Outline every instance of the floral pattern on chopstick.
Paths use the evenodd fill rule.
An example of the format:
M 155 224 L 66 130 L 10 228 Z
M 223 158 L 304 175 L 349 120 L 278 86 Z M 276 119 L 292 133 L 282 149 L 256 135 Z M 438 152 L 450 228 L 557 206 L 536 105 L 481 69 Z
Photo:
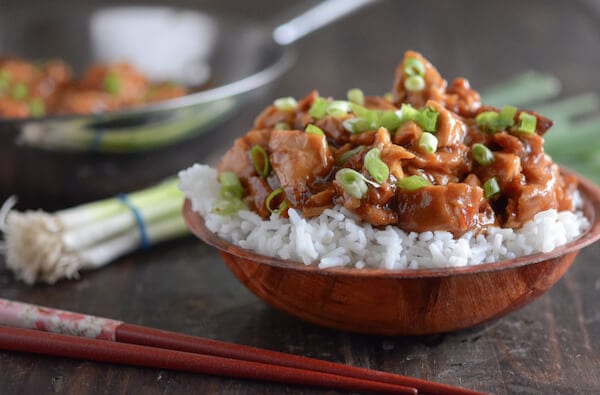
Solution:
M 10 326 L 34 329 L 50 332 L 79 336 L 96 339 L 109 340 L 114 341 L 116 328 L 123 323 L 120 321 L 102 318 L 55 309 L 35 306 L 30 304 L 2 299 L 0 299 L 0 324 Z

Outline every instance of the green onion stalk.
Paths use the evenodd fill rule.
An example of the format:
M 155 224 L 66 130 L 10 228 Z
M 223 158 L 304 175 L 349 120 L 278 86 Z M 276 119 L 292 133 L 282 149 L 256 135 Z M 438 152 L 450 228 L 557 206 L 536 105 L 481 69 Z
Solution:
M 4 236 L 4 240 L 0 246 L 0 251 L 5 255 L 7 267 L 15 273 L 16 277 L 29 284 L 40 282 L 52 284 L 61 279 L 77 278 L 79 271 L 103 267 L 116 259 L 137 249 L 187 234 L 188 230 L 181 215 L 183 195 L 177 187 L 178 180 L 173 178 L 147 189 L 129 194 L 85 204 L 53 213 L 48 213 L 40 210 L 20 212 L 13 209 L 16 202 L 16 197 L 9 198 L 0 209 L 0 230 Z

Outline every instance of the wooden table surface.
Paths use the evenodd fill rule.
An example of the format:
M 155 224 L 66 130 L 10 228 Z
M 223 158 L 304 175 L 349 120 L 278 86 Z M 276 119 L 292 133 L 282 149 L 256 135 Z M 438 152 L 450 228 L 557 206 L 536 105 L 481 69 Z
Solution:
M 16 281 L 0 260 L 0 297 L 120 319 L 127 322 L 423 378 L 497 394 L 600 394 L 600 244 L 584 249 L 566 275 L 553 289 L 526 307 L 492 323 L 457 333 L 420 337 L 382 337 L 339 332 L 304 323 L 266 305 L 238 283 L 213 250 L 190 236 L 128 256 L 99 271 L 83 273 L 79 280 L 30 287 Z M 473 0 L 442 2 L 384 1 L 297 43 L 298 59 L 294 67 L 265 93 L 246 103 L 233 117 L 212 132 L 163 151 L 139 155 L 134 158 L 112 158 L 111 175 L 133 188 L 136 180 L 153 178 L 153 166 L 133 166 L 135 159 L 159 166 L 163 161 L 182 169 L 196 162 L 214 163 L 235 137 L 245 132 L 258 112 L 276 96 L 302 96 L 315 86 L 323 95 L 343 96 L 349 87 L 362 87 L 366 92 L 380 94 L 391 89 L 394 68 L 407 48 L 422 51 L 449 80 L 459 75 L 468 77 L 476 89 L 524 70 L 535 69 L 553 73 L 563 81 L 565 95 L 589 91 L 600 92 L 600 16 L 597 2 L 531 1 L 484 2 Z M 291 394 L 336 393 L 308 388 L 48 357 L 0 351 L 0 394 L 153 394 L 164 393 Z M 191 1 L 187 4 L 265 21 L 281 14 L 291 3 L 266 1 Z M 81 199 L 74 187 L 52 202 L 58 205 Z M 21 4 L 15 0 L 5 0 L 6 11 Z M 49 174 L 48 188 L 59 180 L 60 174 Z M 43 189 L 36 191 L 41 207 L 46 203 Z M 48 161 L 63 161 L 61 155 L 41 156 Z M 88 165 L 93 173 L 96 159 L 91 158 Z M 37 154 L 25 151 L 14 157 Z

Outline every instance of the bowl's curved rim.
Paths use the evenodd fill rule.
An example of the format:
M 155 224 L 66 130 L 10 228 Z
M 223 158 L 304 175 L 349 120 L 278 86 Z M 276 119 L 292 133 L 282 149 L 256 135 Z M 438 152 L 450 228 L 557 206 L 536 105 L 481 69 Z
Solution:
M 347 267 L 338 267 L 322 269 L 313 264 L 307 265 L 300 262 L 280 259 L 261 255 L 249 250 L 245 250 L 217 236 L 208 230 L 205 226 L 203 217 L 192 209 L 191 201 L 186 199 L 183 209 L 183 216 L 189 228 L 199 239 L 225 253 L 240 258 L 275 267 L 315 273 L 316 274 L 340 276 L 357 277 L 418 278 L 450 277 L 448 276 L 477 274 L 516 268 L 527 265 L 534 264 L 563 256 L 569 253 L 576 252 L 600 239 L 600 188 L 592 182 L 577 174 L 561 167 L 561 173 L 574 176 L 578 179 L 578 186 L 583 202 L 583 210 L 590 223 L 590 228 L 579 238 L 547 253 L 538 253 L 513 259 L 462 267 L 407 269 L 392 270 L 384 269 L 359 269 Z
M 256 70 L 251 74 L 244 77 L 212 88 L 191 93 L 178 97 L 132 107 L 91 114 L 64 114 L 50 115 L 37 118 L 32 117 L 24 118 L 0 118 L 0 124 L 6 124 L 23 125 L 32 123 L 85 121 L 96 122 L 102 122 L 116 118 L 141 116 L 160 112 L 181 109 L 203 104 L 208 104 L 247 93 L 264 86 L 276 80 L 292 67 L 297 57 L 293 47 L 279 45 L 272 38 L 271 32 L 251 19 L 243 19 L 232 16 L 208 12 L 190 7 L 186 8 L 170 7 L 180 11 L 193 11 L 207 16 L 224 25 L 235 24 L 249 30 L 260 32 L 265 38 L 265 42 L 270 40 L 274 47 L 280 48 L 281 52 L 277 59 L 267 66 Z M 113 8 L 124 7 L 128 8 L 147 7 L 143 5 L 130 5 L 120 6 L 116 5 L 103 8 Z M 155 8 L 164 8 L 169 6 L 156 5 Z

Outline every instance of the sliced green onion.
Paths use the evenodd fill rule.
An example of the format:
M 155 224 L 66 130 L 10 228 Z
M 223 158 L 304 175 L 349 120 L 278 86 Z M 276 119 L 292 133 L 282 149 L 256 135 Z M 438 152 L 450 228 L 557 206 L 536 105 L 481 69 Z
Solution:
M 399 188 L 410 190 L 416 190 L 427 186 L 431 186 L 431 183 L 423 177 L 418 175 L 414 175 L 406 177 L 399 180 L 396 184 Z
M 389 168 L 385 162 L 380 159 L 381 151 L 379 148 L 373 148 L 366 153 L 364 160 L 364 166 L 367 170 L 373 179 L 378 183 L 384 183 L 388 179 L 389 175 Z
M 494 111 L 486 111 L 478 114 L 475 118 L 476 121 L 479 126 L 485 129 L 492 130 L 493 130 L 493 126 L 497 123 L 498 113 Z
M 507 123 L 511 123 L 511 120 L 514 125 L 514 118 L 516 114 L 517 110 L 517 108 L 513 106 L 507 105 L 505 105 L 502 109 L 499 116 L 503 119 L 503 121 Z
M 364 147 L 364 146 L 361 145 L 345 152 L 336 160 L 336 164 L 338 165 L 342 165 L 351 157 L 360 152 L 361 152 Z
M 238 177 L 235 173 L 231 172 L 221 172 L 218 177 L 219 182 L 221 185 L 220 195 L 224 198 L 234 198 L 241 199 L 243 195 L 244 190 Z
M 108 72 L 105 76 L 103 82 L 103 87 L 106 92 L 112 95 L 118 95 L 121 91 L 122 87 L 122 83 L 121 78 L 116 72 Z
M 369 122 L 371 129 L 378 129 L 380 125 L 380 120 L 382 113 L 381 111 L 375 110 L 368 110 L 368 111 L 365 115 L 365 119 Z
M 327 109 L 330 103 L 330 100 L 320 97 L 318 97 L 313 103 L 311 107 L 308 112 L 310 116 L 318 120 L 324 118 L 327 112 Z
M 28 103 L 29 110 L 32 117 L 41 117 L 45 115 L 45 105 L 43 101 L 39 99 L 35 98 Z
M 418 113 L 418 111 L 409 104 L 402 104 L 401 108 L 396 113 L 400 118 L 402 123 L 409 121 L 411 121 L 415 119 Z
M 394 98 L 393 94 L 390 92 L 386 92 L 383 96 L 384 99 L 389 102 L 393 102 Z
M 10 82 L 11 76 L 9 71 L 0 69 L 0 94 L 7 88 Z
M 367 184 L 363 176 L 358 172 L 352 169 L 348 168 L 345 168 L 338 170 L 335 176 L 335 180 L 342 186 L 345 192 L 358 199 L 361 199 L 366 193 L 368 189 Z
M 429 132 L 435 133 L 437 130 L 437 121 L 439 113 L 428 107 L 419 111 L 415 117 L 414 120 L 424 131 Z
M 486 111 L 481 113 L 477 115 L 475 119 L 479 126 L 488 131 L 493 132 L 504 130 L 514 125 L 514 117 L 517 110 L 514 106 L 504 106 L 500 113 L 493 111 Z
M 404 84 L 405 89 L 410 92 L 418 92 L 422 91 L 425 87 L 425 81 L 423 77 L 416 75 L 412 75 L 405 79 Z
M 241 199 L 229 198 L 218 200 L 213 208 L 213 212 L 220 215 L 225 216 L 231 215 L 241 210 L 246 208 L 245 204 Z
M 271 203 L 273 199 L 281 194 L 285 193 L 284 192 L 282 188 L 278 188 L 274 190 L 266 197 L 265 204 L 268 211 L 273 214 L 279 214 L 288 207 L 287 201 L 285 199 L 280 203 L 278 207 L 274 209 L 271 207 Z
M 373 129 L 370 122 L 362 118 L 349 118 L 342 122 L 343 127 L 348 131 L 352 133 L 362 133 Z
M 423 132 L 425 133 L 422 133 L 420 138 L 418 144 L 421 150 L 427 153 L 432 153 L 436 152 L 438 143 L 438 141 L 437 137 L 433 135 L 434 134 L 427 132 Z
M 292 97 L 284 97 L 282 98 L 276 99 L 273 103 L 275 107 L 279 110 L 284 111 L 292 111 L 296 109 L 298 104 L 296 100 Z
M 494 162 L 495 158 L 493 152 L 489 148 L 482 144 L 478 143 L 472 145 L 472 155 L 474 160 L 481 165 L 487 166 Z
M 330 103 L 326 110 L 327 114 L 328 114 L 337 118 L 342 117 L 346 115 L 351 111 L 351 107 L 347 101 L 343 101 L 337 100 Z
M 399 128 L 401 124 L 401 120 L 398 116 L 395 111 L 391 110 L 387 110 L 382 113 L 379 119 L 379 126 L 386 128 L 388 131 L 393 132 Z
M 519 123 L 517 127 L 517 131 L 527 134 L 531 134 L 535 133 L 536 128 L 537 124 L 537 118 L 530 114 L 522 111 L 519 115 Z
M 500 192 L 500 188 L 498 183 L 495 177 L 491 177 L 493 178 L 488 179 L 483 185 L 484 194 L 485 198 L 489 200 L 494 198 L 498 196 Z
M 319 135 L 321 136 L 325 136 L 325 134 L 323 130 L 319 127 L 315 125 L 311 124 L 310 124 L 306 127 L 305 131 L 306 133 Z
M 250 157 L 254 167 L 257 173 L 262 177 L 266 177 L 269 173 L 270 169 L 270 165 L 268 156 L 266 152 L 262 146 L 258 145 L 254 145 L 250 151 Z
M 349 105 L 352 111 L 355 115 L 357 117 L 366 118 L 372 111 L 361 105 L 351 102 L 350 101 Z
M 25 100 L 28 94 L 29 90 L 28 86 L 26 84 L 22 83 L 17 83 L 12 89 L 12 90 L 11 94 L 14 99 L 19 100 Z
M 364 105 L 364 94 L 362 90 L 355 88 L 354 89 L 350 89 L 347 93 L 347 100 L 351 102 L 360 105 Z
M 273 128 L 275 130 L 291 130 L 291 126 L 287 123 L 283 122 L 279 122 L 275 124 Z
M 425 71 L 425 67 L 423 63 L 419 60 L 415 58 L 407 58 L 404 63 L 404 67 L 403 70 L 405 75 L 412 76 L 424 76 Z

